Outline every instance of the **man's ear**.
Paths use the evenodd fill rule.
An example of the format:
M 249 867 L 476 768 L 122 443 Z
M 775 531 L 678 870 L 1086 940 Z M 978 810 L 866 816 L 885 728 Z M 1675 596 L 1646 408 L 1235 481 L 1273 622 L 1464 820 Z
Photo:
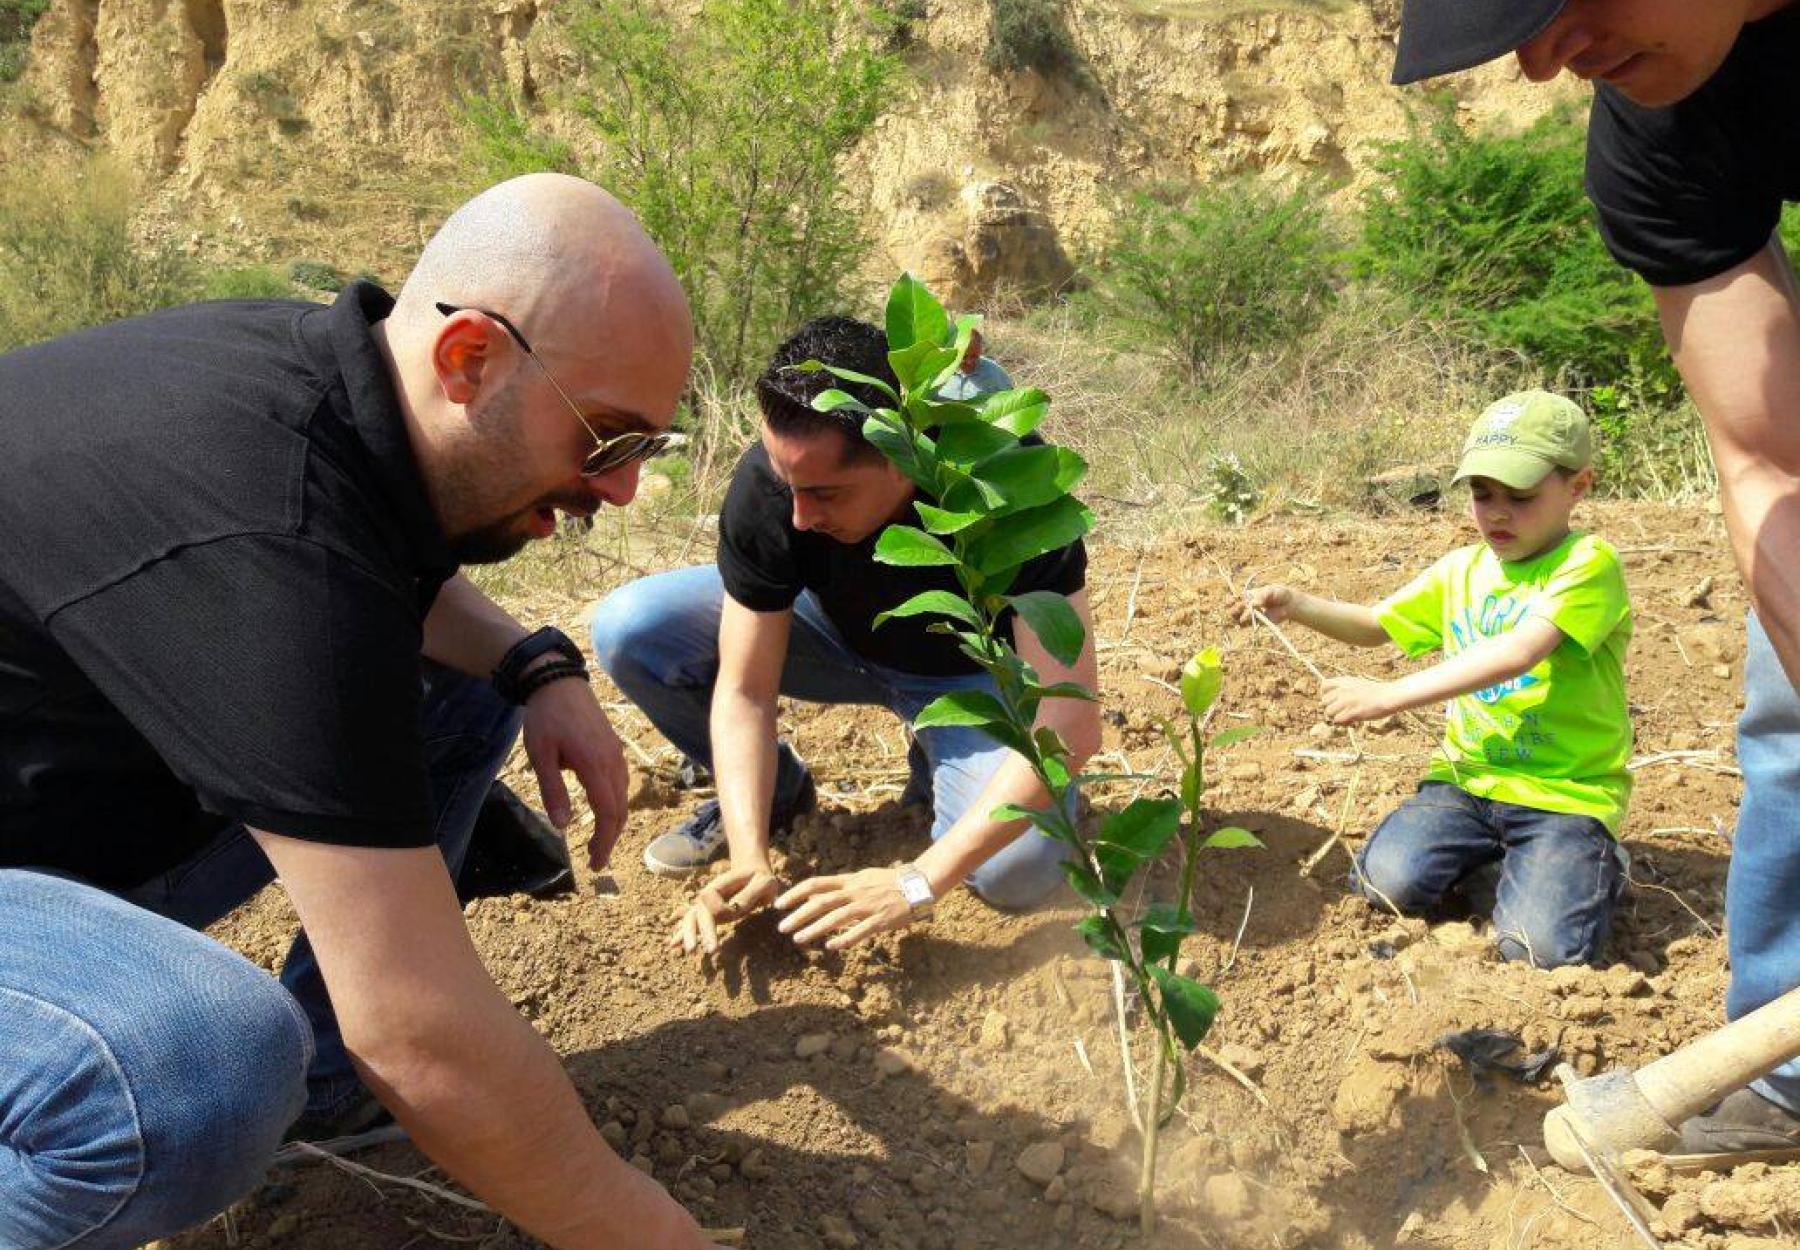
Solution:
M 1575 473 L 1570 480 L 1572 496 L 1572 502 L 1578 502 L 1586 497 L 1590 492 L 1595 482 L 1595 474 L 1592 466 L 1583 468 Z
M 451 315 L 439 329 L 432 345 L 432 363 L 440 388 L 451 403 L 466 406 L 481 392 L 487 372 L 493 365 L 491 353 L 497 335 L 503 333 L 486 318 L 469 309 Z

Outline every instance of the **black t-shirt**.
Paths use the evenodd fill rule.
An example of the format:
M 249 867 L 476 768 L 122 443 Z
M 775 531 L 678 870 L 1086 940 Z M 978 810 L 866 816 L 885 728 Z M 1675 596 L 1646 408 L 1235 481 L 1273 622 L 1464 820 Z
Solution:
M 760 441 L 745 451 L 734 471 L 720 518 L 719 568 L 725 590 L 734 600 L 754 611 L 769 612 L 789 609 L 802 591 L 812 591 L 852 652 L 875 664 L 907 673 L 935 676 L 971 674 L 978 667 L 958 650 L 955 638 L 927 632 L 926 626 L 940 618 L 913 617 L 890 620 L 877 630 L 870 627 L 875 616 L 926 590 L 961 591 L 952 571 L 943 567 L 899 567 L 877 563 L 872 556 L 879 532 L 854 545 L 792 527 L 792 494 L 773 472 Z M 1047 589 L 1069 595 L 1085 586 L 1086 547 L 1079 541 L 1034 559 L 1021 568 L 1010 593 Z
M 1765 246 L 1776 228 L 1784 201 L 1800 199 L 1800 5 L 1792 5 L 1746 27 L 1720 70 L 1694 94 L 1666 109 L 1643 109 L 1604 83 L 1595 91 L 1587 153 L 1587 190 L 1598 211 L 1601 232 L 1614 257 L 1656 286 L 1680 286 L 1702 281 L 1737 266 Z
M 421 731 L 420 655 L 423 614 L 454 565 L 424 492 L 386 367 L 369 328 L 392 308 L 384 291 L 358 282 L 328 308 L 285 301 L 199 304 L 103 326 L 0 357 L 0 866 L 43 865 L 113 888 L 129 887 L 190 857 L 231 820 L 298 837 L 355 845 L 424 846 L 433 841 Z

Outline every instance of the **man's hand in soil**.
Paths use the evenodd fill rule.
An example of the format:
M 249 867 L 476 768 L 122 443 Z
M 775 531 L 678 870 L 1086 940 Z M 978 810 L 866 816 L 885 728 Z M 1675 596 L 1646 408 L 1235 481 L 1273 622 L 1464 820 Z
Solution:
M 848 874 L 814 877 L 789 889 L 774 903 L 780 910 L 794 909 L 779 923 L 779 931 L 792 935 L 797 944 L 806 945 L 824 938 L 827 950 L 847 949 L 874 935 L 904 927 L 913 921 L 913 912 L 899 883 L 900 868 L 871 868 Z
M 1348 725 L 1376 719 L 1393 714 L 1402 706 L 1391 683 L 1346 676 L 1328 679 L 1322 687 L 1322 702 L 1328 718 L 1333 724 Z
M 625 821 L 629 779 L 622 746 L 590 687 L 583 681 L 571 679 L 550 682 L 531 695 L 525 706 L 523 743 L 538 780 L 546 814 L 558 829 L 566 828 L 573 810 L 562 772 L 573 771 L 584 790 L 594 817 L 594 832 L 587 845 L 589 869 L 597 871 L 605 867 Z
M 679 946 L 687 953 L 713 954 L 718 950 L 718 931 L 721 924 L 741 920 L 768 905 L 779 891 L 780 883 L 767 861 L 734 865 L 706 885 L 689 906 L 669 940 L 669 946 Z

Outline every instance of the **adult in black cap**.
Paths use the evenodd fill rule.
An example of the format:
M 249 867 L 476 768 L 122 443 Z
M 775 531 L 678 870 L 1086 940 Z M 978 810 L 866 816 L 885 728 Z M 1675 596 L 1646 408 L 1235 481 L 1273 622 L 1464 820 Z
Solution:
M 1800 635 L 1800 284 L 1775 232 L 1784 202 L 1800 199 L 1800 4 L 1793 0 L 1405 0 L 1394 81 L 1404 83 L 1468 68 L 1514 51 L 1527 78 L 1546 82 L 1564 69 L 1596 84 L 1588 142 L 1587 186 L 1612 255 L 1652 285 L 1668 347 L 1705 422 L 1718 472 L 1724 517 L 1755 609 L 1749 622 L 1739 753 L 1745 784 L 1728 883 L 1727 924 L 1733 978 L 1726 1008 L 1734 1018 L 1800 984 Z M 1684 1145 L 1699 1152 L 1800 1146 L 1800 1068 L 1790 1063 L 1684 1127 Z

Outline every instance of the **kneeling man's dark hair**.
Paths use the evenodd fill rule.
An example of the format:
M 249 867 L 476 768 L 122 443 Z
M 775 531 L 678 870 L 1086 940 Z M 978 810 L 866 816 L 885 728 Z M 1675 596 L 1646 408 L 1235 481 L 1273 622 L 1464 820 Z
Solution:
M 756 381 L 756 393 L 766 424 L 778 435 L 808 437 L 827 430 L 840 433 L 845 439 L 844 458 L 880 457 L 881 453 L 861 436 L 863 418 L 854 412 L 822 413 L 812 408 L 811 400 L 831 387 L 844 390 L 869 407 L 892 406 L 892 400 L 867 384 L 846 382 L 827 372 L 807 373 L 792 368 L 811 359 L 881 379 L 897 390 L 900 386 L 887 360 L 887 344 L 884 332 L 868 323 L 840 316 L 824 316 L 807 322 L 777 348 L 764 372 Z

